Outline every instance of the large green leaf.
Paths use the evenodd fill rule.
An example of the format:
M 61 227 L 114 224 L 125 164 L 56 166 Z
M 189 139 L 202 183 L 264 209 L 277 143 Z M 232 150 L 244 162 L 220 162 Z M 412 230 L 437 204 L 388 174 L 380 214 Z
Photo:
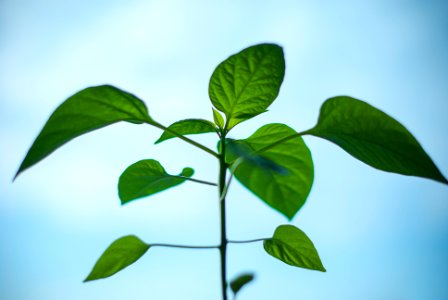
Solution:
M 362 101 L 346 96 L 339 96 L 327 100 L 322 106 L 317 125 L 307 133 L 329 140 L 338 145 L 354 157 L 375 168 L 390 172 L 428 178 L 447 184 L 448 182 L 416 139 L 403 125 L 385 113 Z
M 200 119 L 185 119 L 187 120 L 182 120 L 174 123 L 169 126 L 167 131 L 166 129 L 159 139 L 154 143 L 157 144 L 168 139 L 175 138 L 173 137 L 177 137 L 168 131 L 173 131 L 181 135 L 196 134 L 214 132 L 218 131 L 215 126 L 212 122 L 206 120 Z
M 231 281 L 230 284 L 231 289 L 235 296 L 236 298 L 236 294 L 240 291 L 242 287 L 254 280 L 254 274 L 252 273 L 245 273 L 240 275 L 239 276 Z
M 83 134 L 120 121 L 124 121 L 135 123 L 152 122 L 145 105 L 141 100 L 131 94 L 109 85 L 106 85 L 87 88 L 75 94 L 62 103 L 52 114 L 32 145 L 15 176 L 16 177 L 25 170 L 38 162 L 50 154 L 65 143 Z
M 291 225 L 281 225 L 276 229 L 272 238 L 264 241 L 264 248 L 267 253 L 285 263 L 293 266 L 326 272 L 326 271 L 312 242 L 303 231 L 296 227 Z
M 274 101 L 278 94 L 283 80 L 285 69 L 285 65 L 283 51 L 280 46 L 272 44 L 261 44 L 247 48 L 236 54 L 231 56 L 220 64 L 218 66 L 213 73 L 209 85 L 209 95 L 213 105 L 226 115 L 227 123 L 227 129 L 230 129 L 237 124 L 266 111 L 267 107 Z
M 118 187 L 120 200 L 122 204 L 129 202 L 136 199 L 154 194 L 182 183 L 193 175 L 194 171 L 190 168 L 184 168 L 180 175 L 172 175 L 168 174 L 158 161 L 151 159 L 145 159 L 137 162 L 128 167 L 122 174 L 119 179 Z
M 137 237 L 133 235 L 129 235 L 120 238 L 113 242 L 105 251 L 98 260 L 90 273 L 84 281 L 85 282 L 109 277 L 120 271 L 133 263 L 143 256 L 150 247 L 150 245 L 146 244 Z
M 242 184 L 270 206 L 283 214 L 291 220 L 305 202 L 312 186 L 314 173 L 311 154 L 302 138 L 298 136 L 278 144 L 274 144 L 285 138 L 297 134 L 294 130 L 283 124 L 268 124 L 259 129 L 247 139 L 230 141 L 226 146 L 226 159 L 229 163 L 236 162 L 237 166 L 234 175 Z M 266 150 L 260 152 L 261 148 Z

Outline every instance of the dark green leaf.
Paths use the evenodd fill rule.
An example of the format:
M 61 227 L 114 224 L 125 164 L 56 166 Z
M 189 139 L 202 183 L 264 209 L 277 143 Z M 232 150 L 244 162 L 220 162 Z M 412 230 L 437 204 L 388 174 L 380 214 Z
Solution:
M 120 271 L 133 263 L 146 253 L 146 252 L 151 246 L 146 244 L 137 237 L 133 235 L 129 235 L 120 238 L 113 242 L 105 251 L 98 260 L 90 273 L 84 281 L 85 282 L 109 277 Z
M 268 254 L 282 261 L 287 264 L 298 267 L 326 272 L 326 271 L 312 242 L 303 231 L 296 227 L 291 225 L 280 225 L 275 231 L 272 239 L 264 240 L 264 248 Z
M 168 129 L 177 133 L 181 135 L 196 134 L 214 132 L 216 132 L 216 126 L 211 122 L 206 120 L 200 119 L 185 119 L 187 120 L 182 120 L 174 123 L 168 127 Z M 169 139 L 177 137 L 166 130 L 165 130 L 159 139 L 154 143 L 157 144 L 165 140 Z
M 65 143 L 83 134 L 120 121 L 125 121 L 133 123 L 137 123 L 152 122 L 145 105 L 142 101 L 133 95 L 112 86 L 105 85 L 101 86 L 87 88 L 70 97 L 57 108 L 50 117 L 29 150 L 18 171 L 15 177 L 50 154 Z
M 223 129 L 225 125 L 224 120 L 220 113 L 216 110 L 213 108 L 212 107 L 214 121 L 217 126 L 221 129 Z
M 255 116 L 265 111 L 268 106 L 277 98 L 284 75 L 285 65 L 283 51 L 280 46 L 272 44 L 261 44 L 247 48 L 236 54 L 231 56 L 220 64 L 218 66 L 213 73 L 209 85 L 209 95 L 213 105 L 226 115 L 227 125 L 228 130 L 239 123 Z
M 230 285 L 231 289 L 235 295 L 239 292 L 242 287 L 251 282 L 254 278 L 254 274 L 250 273 L 245 273 L 247 274 L 242 274 L 238 276 L 238 277 L 231 281 Z
M 181 174 L 177 175 L 172 175 L 168 174 L 158 161 L 151 159 L 145 159 L 137 162 L 128 167 L 122 174 L 119 179 L 118 190 L 119 188 L 119 195 L 122 205 L 136 199 L 154 194 L 182 183 L 193 175 L 194 171 L 190 168 L 184 168 Z
M 234 172 L 235 177 L 245 186 L 270 206 L 283 214 L 291 220 L 305 202 L 311 189 L 314 174 L 311 153 L 300 136 L 295 136 L 297 132 L 283 124 L 268 124 L 259 129 L 247 139 L 231 141 L 227 144 L 226 158 L 229 163 L 239 160 L 239 164 Z M 277 144 L 276 143 L 292 135 L 296 137 Z
M 403 125 L 383 112 L 364 102 L 347 96 L 339 96 L 327 100 L 322 107 L 317 125 L 307 133 L 329 140 L 338 145 L 354 157 L 375 168 L 390 172 L 428 178 L 447 184 L 448 182 L 416 139 Z

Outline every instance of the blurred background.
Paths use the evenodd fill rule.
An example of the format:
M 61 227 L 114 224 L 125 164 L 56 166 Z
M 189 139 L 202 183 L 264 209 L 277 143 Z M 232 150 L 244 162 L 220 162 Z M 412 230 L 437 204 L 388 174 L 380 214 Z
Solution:
M 285 48 L 286 74 L 280 94 L 267 113 L 244 123 L 232 131 L 232 138 L 245 138 L 265 123 L 281 122 L 301 131 L 315 125 L 320 106 L 326 98 L 337 95 L 349 95 L 369 102 L 402 122 L 417 138 L 446 176 L 448 172 L 448 55 L 448 3 L 442 0 L 288 1 L 111 1 L 1 0 L 0 8 L 0 299 L 16 300 L 39 299 L 220 299 L 219 254 L 214 250 L 192 250 L 153 248 L 139 261 L 111 278 L 83 284 L 84 279 L 99 256 L 112 241 L 124 235 L 135 234 L 145 241 L 197 245 L 211 245 L 219 243 L 219 222 L 217 190 L 190 182 L 151 197 L 121 206 L 117 195 L 118 176 L 129 165 L 143 158 L 158 159 L 169 173 L 178 173 L 185 166 L 194 167 L 197 179 L 217 180 L 218 164 L 212 156 L 175 139 L 153 146 L 161 131 L 149 126 L 120 123 L 80 137 L 61 148 L 12 182 L 12 178 L 30 146 L 51 113 L 67 97 L 88 86 L 109 83 L 133 93 L 145 101 L 153 118 L 165 125 L 192 117 L 212 120 L 211 104 L 208 98 L 208 80 L 219 62 L 248 46 L 263 42 L 277 43 Z M 240 299 L 448 299 L 448 187 L 430 180 L 391 174 L 372 169 L 326 141 L 305 137 L 315 162 L 315 181 L 308 201 L 292 222 L 308 234 L 318 250 L 328 273 L 322 273 L 291 267 L 265 254 L 261 243 L 230 246 L 228 271 L 230 279 L 242 272 L 254 271 L 257 279 L 241 291 Z M 288 223 L 284 217 L 270 208 L 235 181 L 228 196 L 228 234 L 234 240 L 269 237 L 278 225 Z M 217 137 L 208 134 L 192 138 L 215 149 Z

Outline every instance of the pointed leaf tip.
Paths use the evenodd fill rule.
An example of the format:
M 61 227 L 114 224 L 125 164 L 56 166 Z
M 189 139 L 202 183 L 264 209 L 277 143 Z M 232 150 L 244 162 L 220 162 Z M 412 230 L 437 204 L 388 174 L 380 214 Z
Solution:
M 89 274 L 83 282 L 86 282 L 109 277 L 122 270 L 136 261 L 149 250 L 150 246 L 142 241 L 137 237 L 133 235 L 128 235 L 115 240 L 104 252 L 100 257 Z
M 280 46 L 273 44 L 259 44 L 245 49 L 238 53 L 233 55 L 218 65 L 211 77 L 209 85 L 209 96 L 214 107 L 226 115 L 226 129 L 230 130 L 234 126 L 263 112 L 277 97 L 284 77 L 285 69 L 285 64 L 283 50 Z
M 252 281 L 253 281 L 255 277 L 253 273 L 245 273 L 240 275 L 231 281 L 230 284 L 231 289 L 235 296 L 245 285 L 246 285 Z
M 14 179 L 22 172 L 34 165 L 49 155 L 64 144 L 81 135 L 117 122 L 122 121 L 139 124 L 146 122 L 151 123 L 152 121 L 144 103 L 134 95 L 109 85 L 103 85 L 103 86 L 89 87 L 75 94 L 67 99 L 53 112 L 27 153 L 16 174 Z
M 264 249 L 267 253 L 289 265 L 318 271 L 327 272 L 323 265 L 313 243 L 303 231 L 296 227 L 291 225 L 281 225 L 276 229 L 272 238 L 263 242 Z
M 384 171 L 413 176 L 429 178 L 448 185 L 448 182 L 414 136 L 400 123 L 382 111 L 363 101 L 346 96 L 340 96 L 329 99 L 322 105 L 317 125 L 308 132 L 309 134 L 326 139 L 338 145 L 354 157 L 373 167 Z

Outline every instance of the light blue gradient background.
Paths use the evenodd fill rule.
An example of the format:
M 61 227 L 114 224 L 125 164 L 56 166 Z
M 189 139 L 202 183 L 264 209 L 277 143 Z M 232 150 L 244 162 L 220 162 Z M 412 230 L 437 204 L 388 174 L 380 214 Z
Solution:
M 218 166 L 213 157 L 176 139 L 156 146 L 152 144 L 161 132 L 149 125 L 117 124 L 76 139 L 22 175 L 12 185 L 11 180 L 26 152 L 51 112 L 68 96 L 88 86 L 109 83 L 134 93 L 145 100 L 152 116 L 165 125 L 184 118 L 212 118 L 207 92 L 209 78 L 216 65 L 230 55 L 250 45 L 262 42 L 273 42 L 284 46 L 287 69 L 280 95 L 268 113 L 242 124 L 231 133 L 233 137 L 246 137 L 267 122 L 283 122 L 300 131 L 314 126 L 321 103 L 330 96 L 345 94 L 368 101 L 401 121 L 420 141 L 444 174 L 448 176 L 448 5 L 444 1 L 64 1 L 48 0 L 24 1 L 2 0 L 0 4 L 0 239 L 0 300 L 59 299 L 220 299 L 219 258 L 216 250 L 201 251 L 153 248 L 136 264 L 109 279 L 85 284 L 81 283 L 104 249 L 115 239 L 126 234 L 136 234 L 145 241 L 199 245 L 218 244 L 219 232 L 217 193 L 213 188 L 191 183 L 121 207 L 117 195 L 117 178 L 127 166 L 143 158 L 156 158 L 173 174 L 186 165 L 195 168 L 197 178 L 215 180 Z M 290 267 L 265 254 L 261 244 L 230 245 L 228 271 L 231 278 L 243 271 L 256 271 L 256 281 L 242 291 L 239 299 L 370 299 L 375 300 L 448 299 L 448 187 L 433 181 L 385 173 L 369 168 L 330 143 L 307 137 L 315 163 L 315 181 L 309 200 L 292 222 L 306 232 L 314 242 L 328 271 L 323 273 Z M 271 236 L 276 226 L 288 222 L 235 182 L 228 198 L 228 231 L 231 239 L 246 239 Z M 193 137 L 214 149 L 216 139 L 210 135 Z

